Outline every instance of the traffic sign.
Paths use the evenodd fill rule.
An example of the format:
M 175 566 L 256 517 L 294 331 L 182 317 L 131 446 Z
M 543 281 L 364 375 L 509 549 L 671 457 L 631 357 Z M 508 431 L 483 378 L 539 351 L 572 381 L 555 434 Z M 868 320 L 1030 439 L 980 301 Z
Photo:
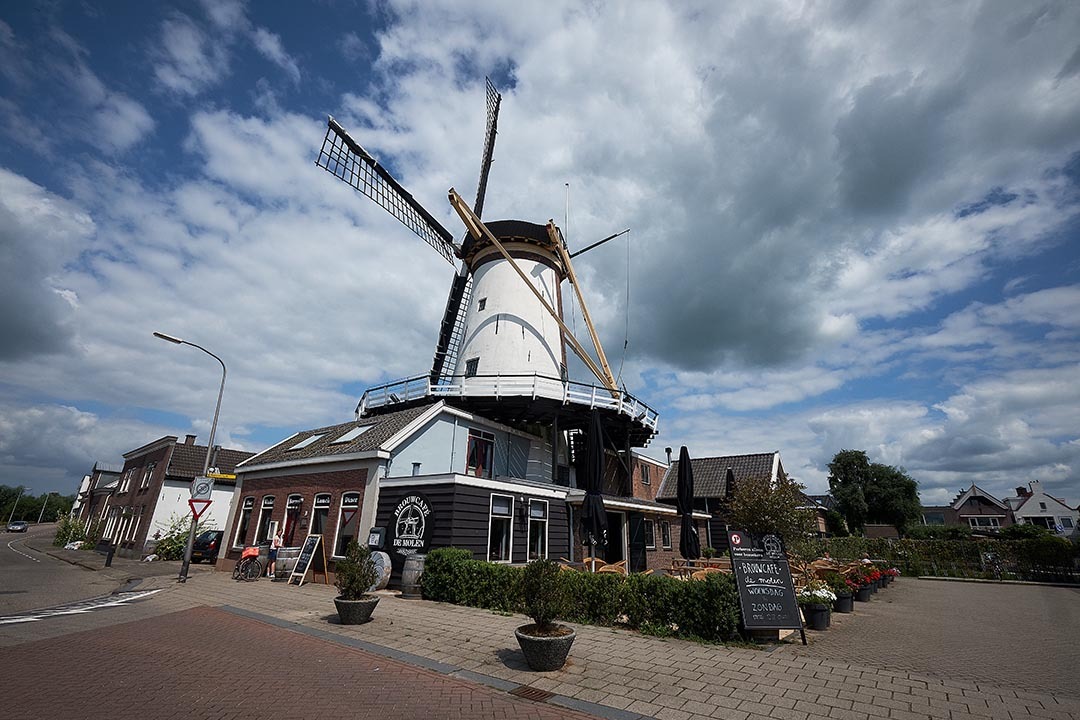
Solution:
M 196 521 L 202 515 L 211 503 L 212 501 L 208 499 L 193 499 L 195 498 L 189 500 L 189 505 Z
M 211 500 L 214 483 L 213 479 L 203 476 L 199 476 L 193 479 L 191 486 L 191 498 L 198 500 Z
M 236 479 L 236 474 L 222 473 L 211 472 L 206 474 L 208 478 L 232 480 Z

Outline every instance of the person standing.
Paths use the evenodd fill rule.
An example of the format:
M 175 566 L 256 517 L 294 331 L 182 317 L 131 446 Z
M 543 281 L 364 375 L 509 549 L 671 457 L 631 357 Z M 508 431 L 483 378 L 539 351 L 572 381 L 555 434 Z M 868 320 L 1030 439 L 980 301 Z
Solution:
M 268 575 L 272 580 L 276 575 L 276 560 L 278 551 L 283 545 L 283 538 L 280 526 L 276 531 L 270 546 L 268 556 Z

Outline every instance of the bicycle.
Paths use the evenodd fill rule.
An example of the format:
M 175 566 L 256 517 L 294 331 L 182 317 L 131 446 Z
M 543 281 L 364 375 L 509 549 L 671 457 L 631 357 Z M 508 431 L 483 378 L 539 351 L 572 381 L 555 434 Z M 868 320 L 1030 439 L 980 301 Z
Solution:
M 259 549 L 256 545 L 251 547 L 245 547 L 233 571 L 233 580 L 254 581 L 259 579 L 263 572 L 263 565 L 258 558 L 259 554 Z

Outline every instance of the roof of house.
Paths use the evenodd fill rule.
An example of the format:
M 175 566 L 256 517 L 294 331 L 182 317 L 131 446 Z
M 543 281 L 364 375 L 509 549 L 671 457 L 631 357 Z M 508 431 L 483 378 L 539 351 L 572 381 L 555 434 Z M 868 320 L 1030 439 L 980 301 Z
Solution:
M 773 479 L 774 464 L 780 469 L 778 452 L 763 453 L 705 458 L 691 458 L 691 466 L 694 478 L 694 497 L 699 498 L 722 498 L 728 496 L 727 479 L 727 469 L 731 469 L 735 483 L 749 478 L 762 477 Z M 677 483 L 679 460 L 674 460 L 668 469 L 656 497 L 658 500 L 675 499 L 677 495 Z
M 241 471 L 260 465 L 342 455 L 349 455 L 377 450 L 411 423 L 432 408 L 434 403 L 409 408 L 395 412 L 299 432 L 250 458 L 240 466 Z M 339 440 L 359 428 L 368 428 L 344 441 Z
M 961 491 L 953 501 L 951 507 L 955 510 L 959 510 L 967 500 L 973 497 L 981 497 L 989 501 L 1002 509 L 1008 510 L 1008 506 L 1003 502 L 987 492 L 983 490 L 973 483 L 970 488 Z
M 819 495 L 808 495 L 808 497 L 819 505 L 828 510 L 834 510 L 836 507 L 836 501 L 831 494 L 821 494 Z
M 177 443 L 172 452 L 166 474 L 173 477 L 188 477 L 193 478 L 202 474 L 206 457 L 207 447 L 193 444 Z M 248 458 L 252 457 L 254 453 L 232 449 L 221 448 L 211 457 L 211 466 L 217 468 L 220 473 L 233 473 L 237 465 Z

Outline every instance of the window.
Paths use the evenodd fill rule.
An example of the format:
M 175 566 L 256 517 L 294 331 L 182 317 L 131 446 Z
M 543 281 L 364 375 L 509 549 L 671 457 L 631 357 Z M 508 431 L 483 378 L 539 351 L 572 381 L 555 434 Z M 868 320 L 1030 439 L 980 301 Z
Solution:
M 640 467 L 641 467 L 641 481 L 643 485 L 651 485 L 651 467 L 647 464 L 642 463 Z
M 484 298 L 480 298 L 478 302 L 478 311 L 483 311 L 484 309 L 485 311 L 487 298 L 486 297 Z
M 233 547 L 241 547 L 246 539 L 252 513 L 255 501 L 255 497 L 248 497 L 244 499 L 233 543 Z
M 300 441 L 289 448 L 288 449 L 289 452 L 299 450 L 307 447 L 324 437 L 325 433 L 318 433 L 320 434 L 315 434 L 305 439 Z
M 118 492 L 122 493 L 127 491 L 130 485 L 131 479 L 134 470 L 133 468 L 125 471 L 121 477 L 121 481 L 120 486 Z
M 295 546 L 294 541 L 297 527 L 299 526 L 302 512 L 303 499 L 301 495 L 293 494 L 288 496 L 287 500 L 283 533 L 282 533 L 284 545 L 289 546 Z
M 254 543 L 257 544 L 270 539 L 269 534 L 275 499 L 274 496 L 265 496 L 263 499 L 255 536 Z
M 1046 503 L 1042 502 L 1039 503 L 1040 509 L 1040 510 L 1045 511 L 1047 508 Z
M 945 520 L 944 513 L 924 513 L 923 517 L 923 521 L 925 525 L 941 526 L 945 525 Z
M 314 506 L 311 524 L 309 532 L 312 534 L 325 535 L 328 523 L 328 518 L 331 502 L 331 496 L 328 494 L 315 495 L 314 502 Z
M 989 528 L 996 529 L 1000 527 L 999 519 L 996 517 L 978 516 L 980 517 L 969 517 L 968 519 L 970 527 L 974 529 L 985 529 Z
M 488 553 L 487 561 L 511 563 L 512 541 L 513 497 L 493 494 L 491 498 L 489 522 Z
M 342 496 L 335 545 L 334 556 L 344 556 L 349 543 L 357 537 L 360 518 L 359 508 L 360 502 L 360 493 L 347 493 Z
M 671 541 L 671 535 L 670 522 L 666 521 L 661 521 L 661 531 L 662 549 L 671 549 L 672 546 Z
M 331 444 L 341 444 L 350 442 L 354 440 L 372 427 L 374 425 L 365 425 L 350 430 L 330 443 Z M 291 449 L 296 449 L 295 447 Z
M 149 463 L 146 467 L 142 480 L 140 487 L 142 489 L 148 488 L 150 483 L 151 477 L 156 466 L 156 463 Z
M 542 500 L 530 499 L 529 504 L 528 555 L 528 560 L 543 559 L 547 558 L 548 503 Z
M 643 530 L 645 545 L 646 549 L 656 549 L 654 520 L 646 519 L 643 522 Z
M 1063 528 L 1069 529 L 1073 528 L 1073 522 L 1071 518 L 1067 517 L 1062 517 L 1064 518 L 1060 518 L 1060 523 Z
M 465 377 L 467 378 L 476 376 L 478 372 L 479 357 L 470 359 L 466 360 L 465 373 Z
M 494 434 L 478 430 L 470 429 L 468 437 L 466 475 L 490 478 L 492 474 L 494 441 Z

